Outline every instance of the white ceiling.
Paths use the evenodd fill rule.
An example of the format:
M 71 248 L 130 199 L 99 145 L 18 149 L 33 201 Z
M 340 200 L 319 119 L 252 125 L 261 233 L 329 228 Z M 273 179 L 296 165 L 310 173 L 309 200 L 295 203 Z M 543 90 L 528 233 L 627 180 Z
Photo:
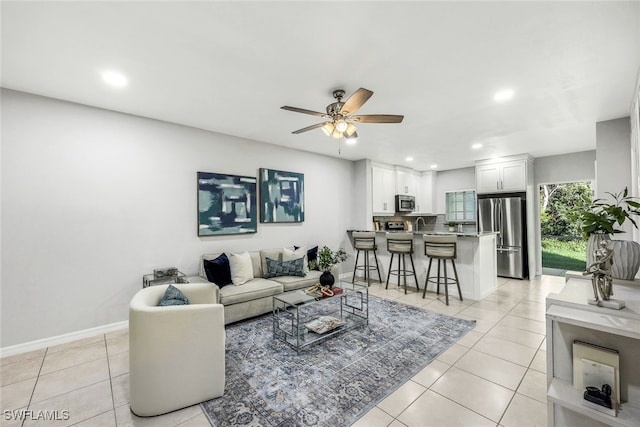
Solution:
M 2 86 L 13 89 L 353 160 L 366 158 L 426 171 L 435 162 L 440 170 L 474 165 L 476 159 L 530 152 L 534 157 L 595 149 L 595 122 L 627 116 L 640 64 L 640 2 L 308 2 L 241 2 L 2 2 Z M 348 95 L 361 86 L 376 93 L 358 112 L 362 114 L 404 114 L 402 124 L 360 124 L 358 144 L 338 149 L 338 143 L 318 130 L 292 136 L 291 131 L 319 122 L 316 117 L 281 110 L 279 106 L 288 105 L 321 111 L 332 101 L 331 91 L 342 87 Z M 105 86 L 99 74 L 106 69 L 117 69 L 128 76 L 129 85 L 121 90 Z M 493 93 L 508 86 L 516 92 L 510 103 L 494 103 Z M 484 148 L 472 151 L 471 144 L 482 142 Z

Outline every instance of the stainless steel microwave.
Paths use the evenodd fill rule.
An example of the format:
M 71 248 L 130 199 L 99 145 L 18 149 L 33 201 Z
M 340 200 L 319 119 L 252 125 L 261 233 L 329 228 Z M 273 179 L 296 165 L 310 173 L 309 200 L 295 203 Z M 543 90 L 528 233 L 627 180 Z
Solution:
M 415 210 L 415 197 L 407 195 L 395 195 L 395 212 L 411 212 Z

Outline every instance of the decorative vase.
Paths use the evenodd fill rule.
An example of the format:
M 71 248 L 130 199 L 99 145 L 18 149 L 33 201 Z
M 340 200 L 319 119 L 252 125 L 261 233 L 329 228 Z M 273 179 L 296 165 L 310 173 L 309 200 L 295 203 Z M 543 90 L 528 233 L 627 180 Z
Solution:
M 634 241 L 616 240 L 611 240 L 609 247 L 613 252 L 613 257 L 611 269 L 611 277 L 616 279 L 629 280 L 634 280 L 634 279 L 640 268 L 640 244 Z
M 603 233 L 594 233 L 589 236 L 587 242 L 586 257 L 587 261 L 586 262 L 586 266 L 589 267 L 595 260 L 594 253 L 599 247 L 600 242 L 603 240 L 611 240 L 610 235 Z
M 320 284 L 324 286 L 329 286 L 327 287 L 332 288 L 333 284 L 335 283 L 335 279 L 333 275 L 330 271 L 326 271 L 321 274 L 321 275 L 319 279 Z

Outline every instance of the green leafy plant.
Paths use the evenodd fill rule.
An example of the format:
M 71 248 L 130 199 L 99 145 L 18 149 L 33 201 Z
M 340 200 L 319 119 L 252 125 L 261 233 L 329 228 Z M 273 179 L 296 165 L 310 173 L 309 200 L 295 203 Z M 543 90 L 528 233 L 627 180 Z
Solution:
M 325 246 L 318 251 L 317 260 L 315 263 L 322 271 L 326 272 L 330 272 L 333 267 L 341 262 L 345 261 L 348 257 L 345 251 L 341 248 L 334 252 L 329 247 Z M 312 269 L 315 265 L 311 265 Z M 311 264 L 314 264 L 313 260 Z
M 458 224 L 457 223 L 453 221 L 448 221 L 450 222 L 447 222 L 448 227 L 454 227 Z
M 618 193 L 607 193 L 614 199 L 615 203 L 605 203 L 604 199 L 596 199 L 591 202 L 589 197 L 585 196 L 581 205 L 569 212 L 569 218 L 579 221 L 579 226 L 583 236 L 586 240 L 591 234 L 599 233 L 608 234 L 620 233 L 624 231 L 614 227 L 620 226 L 628 219 L 635 228 L 639 228 L 636 222 L 632 217 L 634 215 L 640 215 L 640 198 L 628 196 L 628 190 L 625 186 L 624 190 Z

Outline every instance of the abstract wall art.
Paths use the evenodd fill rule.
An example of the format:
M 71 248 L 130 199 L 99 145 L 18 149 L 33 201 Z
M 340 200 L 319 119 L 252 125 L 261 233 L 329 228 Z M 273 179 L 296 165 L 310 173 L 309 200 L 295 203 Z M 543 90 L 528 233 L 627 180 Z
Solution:
M 198 236 L 256 233 L 257 229 L 257 186 L 255 177 L 231 175 L 203 172 L 197 172 L 198 190 Z
M 260 221 L 264 223 L 303 222 L 305 213 L 304 210 L 304 174 L 263 168 L 259 169 L 260 185 Z

